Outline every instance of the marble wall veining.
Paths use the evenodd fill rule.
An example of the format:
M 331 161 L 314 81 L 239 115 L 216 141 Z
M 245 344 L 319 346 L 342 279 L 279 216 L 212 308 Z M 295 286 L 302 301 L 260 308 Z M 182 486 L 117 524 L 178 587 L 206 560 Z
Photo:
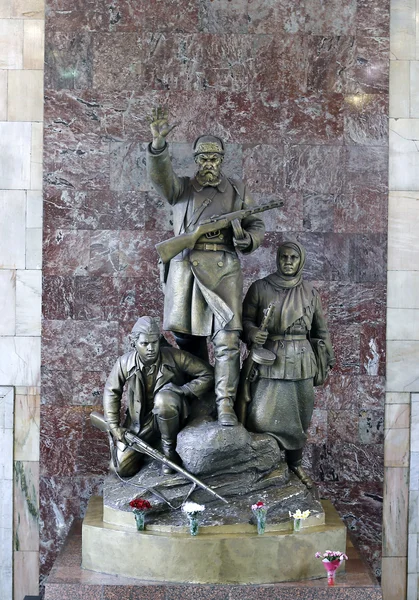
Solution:
M 326 497 L 331 498 L 377 575 L 380 566 L 384 430 L 388 113 L 389 2 L 380 0 L 308 1 L 240 0 L 226 3 L 203 0 L 118 1 L 113 3 L 48 0 L 46 19 L 42 375 L 40 475 L 42 571 L 48 572 L 73 518 L 82 514 L 89 494 L 98 491 L 109 460 L 105 440 L 89 426 L 89 411 L 101 405 L 102 386 L 115 357 L 127 348 L 127 335 L 138 314 L 161 315 L 162 305 L 154 243 L 170 236 L 170 212 L 153 190 L 145 172 L 145 149 L 150 137 L 146 117 L 152 106 L 163 102 L 178 125 L 171 135 L 171 150 L 178 173 L 192 173 L 191 143 L 203 131 L 222 136 L 227 142 L 226 171 L 231 175 L 244 176 L 258 203 L 281 195 L 285 208 L 266 217 L 267 233 L 262 249 L 242 261 L 246 285 L 274 269 L 276 245 L 287 237 L 296 238 L 308 248 L 306 277 L 317 282 L 327 314 L 338 361 L 327 386 L 319 391 L 305 462 Z

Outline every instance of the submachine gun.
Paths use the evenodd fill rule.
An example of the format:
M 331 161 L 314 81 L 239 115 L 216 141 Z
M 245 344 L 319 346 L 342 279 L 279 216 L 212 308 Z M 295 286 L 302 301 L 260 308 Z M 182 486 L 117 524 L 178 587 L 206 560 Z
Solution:
M 154 459 L 159 461 L 179 473 L 204 490 L 213 496 L 225 503 L 228 504 L 227 500 L 218 494 L 209 486 L 204 483 L 186 470 L 167 458 L 161 453 L 153 448 L 138 436 L 128 431 L 126 431 L 124 435 L 126 443 L 134 450 L 147 455 Z M 108 424 L 103 415 L 96 411 L 93 411 L 90 415 L 91 424 L 104 432 L 110 433 Z
M 240 232 L 240 221 L 252 215 L 283 206 L 283 201 L 273 201 L 251 208 L 243 209 L 222 215 L 215 215 L 203 221 L 194 229 L 190 232 L 184 233 L 159 243 L 155 247 L 163 263 L 166 264 L 179 253 L 186 249 L 193 249 L 199 238 L 204 235 L 226 228 L 232 222 L 235 237 L 241 237 L 240 234 L 236 235 L 236 232 Z
M 246 423 L 246 416 L 248 404 L 251 400 L 250 385 L 256 378 L 257 372 L 255 368 L 255 364 L 267 365 L 271 365 L 275 362 L 276 356 L 274 353 L 258 344 L 253 343 L 251 347 L 248 356 L 244 361 L 241 370 L 235 409 L 239 420 L 245 427 Z M 276 306 L 271 302 L 264 311 L 264 316 L 259 328 L 260 331 L 266 331 L 271 320 Z

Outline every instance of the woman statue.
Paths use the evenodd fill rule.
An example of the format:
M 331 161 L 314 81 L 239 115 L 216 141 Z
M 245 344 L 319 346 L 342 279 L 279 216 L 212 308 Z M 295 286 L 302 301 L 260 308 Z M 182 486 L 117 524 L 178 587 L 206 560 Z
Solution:
M 246 426 L 251 431 L 259 433 L 266 432 L 274 436 L 284 450 L 288 466 L 309 489 L 315 484 L 302 468 L 302 456 L 313 411 L 314 401 L 314 384 L 318 384 L 319 372 L 327 373 L 335 362 L 332 346 L 318 291 L 309 283 L 303 281 L 302 276 L 305 260 L 305 250 L 299 243 L 287 241 L 280 246 L 277 253 L 277 271 L 251 285 L 245 297 L 243 311 L 243 325 L 245 341 L 254 347 L 263 346 L 273 353 L 270 365 L 260 364 L 256 365 L 258 373 L 250 388 L 250 400 L 247 410 Z M 259 328 L 264 316 L 264 310 L 272 303 L 274 307 L 273 317 L 265 330 Z M 317 359 L 314 350 L 318 346 L 322 358 Z

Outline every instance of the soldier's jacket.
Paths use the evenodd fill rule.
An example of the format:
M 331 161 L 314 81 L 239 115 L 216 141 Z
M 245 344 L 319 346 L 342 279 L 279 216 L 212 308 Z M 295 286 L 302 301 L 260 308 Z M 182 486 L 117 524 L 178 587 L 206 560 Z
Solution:
M 233 233 L 231 226 L 209 238 L 202 237 L 198 241 L 199 249 L 185 250 L 171 260 L 166 281 L 163 329 L 202 336 L 208 336 L 220 329 L 241 330 L 242 300 L 242 291 L 243 283 L 240 263 L 233 245 Z M 193 230 L 200 222 L 215 215 L 221 215 L 255 205 L 244 183 L 240 181 L 223 178 L 217 187 L 202 187 L 195 178 L 179 177 L 174 173 L 167 147 L 158 154 L 153 154 L 149 148 L 147 155 L 148 172 L 155 188 L 173 207 L 174 234 L 176 235 Z M 255 214 L 241 221 L 242 228 L 251 236 L 251 244 L 245 253 L 253 252 L 262 242 L 265 230 L 263 221 Z M 201 244 L 219 244 L 224 248 L 215 250 L 203 249 Z
M 119 424 L 120 418 L 121 400 L 125 384 L 127 384 L 127 395 L 128 399 L 127 416 L 124 426 L 137 434 L 144 425 L 146 405 L 146 394 L 144 378 L 142 371 L 143 367 L 137 352 L 133 350 L 118 358 L 105 384 L 103 400 L 105 418 L 109 424 Z M 161 347 L 159 364 L 154 391 L 154 395 L 170 382 L 176 385 L 186 387 L 189 396 L 200 396 L 211 389 L 214 383 L 213 370 L 210 365 L 186 352 L 170 347 Z M 185 398 L 182 417 L 188 417 L 188 408 Z

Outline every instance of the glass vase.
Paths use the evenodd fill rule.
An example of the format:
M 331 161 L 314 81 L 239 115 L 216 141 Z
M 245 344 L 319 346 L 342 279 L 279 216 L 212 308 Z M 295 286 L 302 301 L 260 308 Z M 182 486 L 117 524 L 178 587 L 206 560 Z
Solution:
M 333 561 L 326 560 L 328 559 L 323 559 L 323 565 L 327 572 L 328 582 L 328 586 L 334 586 L 335 584 L 335 577 L 336 571 L 342 562 L 338 559 Z
M 265 533 L 266 523 L 266 515 L 262 513 L 256 513 L 257 529 L 258 536 L 259 535 L 261 535 Z
M 199 527 L 199 523 L 197 518 L 195 517 L 197 516 L 189 515 L 189 521 L 190 531 L 190 535 L 195 536 L 198 534 Z
M 300 531 L 302 526 L 301 519 L 294 519 L 294 527 L 293 525 L 294 532 L 298 532 Z
M 145 519 L 145 516 L 144 511 L 136 510 L 134 510 L 134 514 L 137 528 L 138 531 L 144 531 L 145 527 L 144 523 Z

